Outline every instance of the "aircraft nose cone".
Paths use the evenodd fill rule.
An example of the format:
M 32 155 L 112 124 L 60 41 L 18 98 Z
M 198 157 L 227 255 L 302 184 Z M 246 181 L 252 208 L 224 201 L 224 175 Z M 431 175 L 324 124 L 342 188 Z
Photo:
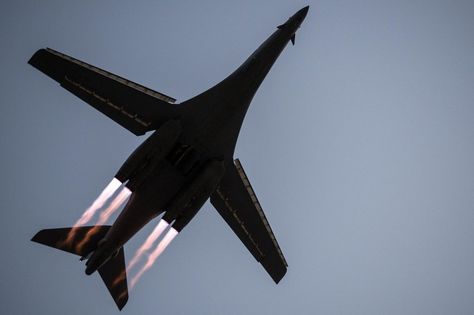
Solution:
M 309 9 L 309 5 L 299 10 L 295 15 L 298 16 L 298 17 L 301 21 L 305 18 L 307 14 Z
M 287 23 L 293 26 L 295 31 L 301 24 L 305 18 L 308 12 L 309 8 L 309 6 L 306 6 L 298 11 L 291 17 Z

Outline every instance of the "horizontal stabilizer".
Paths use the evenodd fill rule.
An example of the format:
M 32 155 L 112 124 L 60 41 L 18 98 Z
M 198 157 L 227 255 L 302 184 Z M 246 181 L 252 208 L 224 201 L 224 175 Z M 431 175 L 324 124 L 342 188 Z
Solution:
M 123 246 L 116 255 L 112 258 L 105 264 L 98 269 L 98 271 L 107 288 L 112 296 L 117 306 L 120 310 L 124 307 L 128 300 L 128 294 L 126 272 Z
M 96 248 L 98 243 L 106 234 L 110 227 L 111 226 L 85 226 L 70 228 L 44 229 L 38 232 L 31 240 L 38 243 L 65 251 L 85 257 Z M 87 241 L 83 244 L 79 245 L 86 237 L 87 234 Z M 96 229 L 93 232 L 88 234 L 92 229 Z M 70 240 L 67 239 L 69 235 Z

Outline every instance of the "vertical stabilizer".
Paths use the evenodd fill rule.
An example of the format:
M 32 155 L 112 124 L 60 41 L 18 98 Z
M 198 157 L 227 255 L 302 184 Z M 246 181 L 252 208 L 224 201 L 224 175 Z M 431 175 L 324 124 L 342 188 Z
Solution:
M 85 226 L 70 228 L 47 229 L 39 231 L 31 240 L 38 243 L 72 253 L 84 257 L 96 250 L 99 241 L 103 239 L 111 226 Z M 112 296 L 117 306 L 120 310 L 124 307 L 128 299 L 128 292 L 125 263 L 123 247 L 102 266 L 98 270 L 98 271 L 108 290 Z M 74 228 L 74 238 L 69 241 L 68 236 Z M 94 230 L 94 233 L 90 234 L 86 242 L 83 241 L 91 230 Z
M 124 253 L 123 246 L 117 254 L 106 263 L 98 269 L 98 271 L 108 290 L 112 296 L 117 306 L 120 310 L 124 307 L 128 300 L 128 293 L 126 271 Z

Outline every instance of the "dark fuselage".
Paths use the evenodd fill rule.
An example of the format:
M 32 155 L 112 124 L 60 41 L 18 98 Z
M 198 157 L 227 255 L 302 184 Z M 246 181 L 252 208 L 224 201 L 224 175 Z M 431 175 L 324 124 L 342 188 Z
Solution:
M 281 52 L 290 40 L 294 40 L 294 34 L 306 15 L 308 8 L 304 8 L 291 17 L 286 23 L 282 25 L 236 70 L 225 79 L 205 92 L 184 102 L 178 106 L 174 123 L 180 131 L 176 141 L 159 162 L 155 163 L 148 161 L 150 166 L 135 172 L 132 178 L 124 177 L 132 194 L 124 209 L 88 261 L 86 273 L 90 274 L 99 268 L 139 230 L 152 219 L 164 211 L 173 212 L 169 217 L 176 220 L 175 225 L 182 216 L 184 223 L 178 225 L 182 228 L 199 209 L 213 191 L 218 183 L 227 164 L 231 163 L 238 135 L 249 105 L 258 88 Z M 146 141 L 136 152 L 136 159 L 130 161 L 130 165 L 141 164 L 149 156 L 139 152 L 150 152 L 160 141 Z

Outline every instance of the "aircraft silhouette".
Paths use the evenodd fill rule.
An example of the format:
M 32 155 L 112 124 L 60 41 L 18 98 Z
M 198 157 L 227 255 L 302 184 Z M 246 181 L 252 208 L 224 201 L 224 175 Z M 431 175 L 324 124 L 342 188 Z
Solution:
M 295 43 L 295 33 L 306 16 L 309 6 L 297 12 L 283 24 L 237 69 L 225 79 L 206 91 L 180 104 L 173 104 L 175 99 L 61 53 L 49 48 L 38 50 L 29 61 L 31 65 L 57 81 L 64 88 L 100 111 L 136 135 L 142 135 L 150 131 L 154 131 L 131 155 L 115 175 L 115 186 L 120 185 L 131 194 L 130 199 L 112 226 L 101 225 L 41 230 L 31 240 L 36 242 L 76 254 L 87 260 L 86 275 L 98 270 L 118 307 L 122 309 L 128 299 L 128 293 L 123 245 L 138 231 L 151 220 L 164 212 L 162 219 L 175 235 L 185 227 L 209 198 L 212 204 L 255 258 L 265 269 L 277 284 L 286 273 L 287 263 L 239 160 L 233 157 L 236 143 L 240 129 L 251 100 L 272 66 L 288 42 Z

